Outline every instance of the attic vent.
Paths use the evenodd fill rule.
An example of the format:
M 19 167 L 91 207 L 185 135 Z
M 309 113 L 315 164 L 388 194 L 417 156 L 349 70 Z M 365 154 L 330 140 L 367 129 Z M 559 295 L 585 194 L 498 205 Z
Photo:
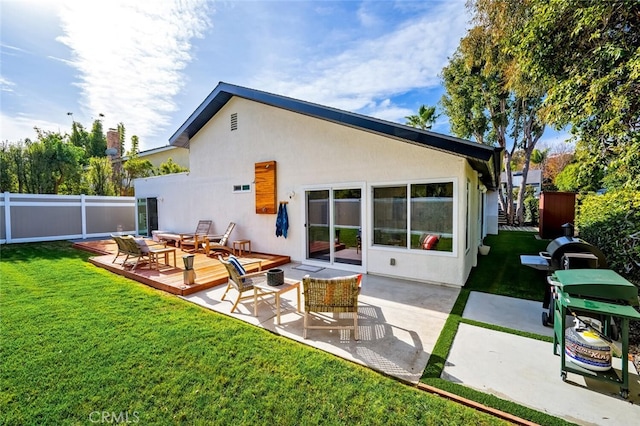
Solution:
M 232 113 L 231 116 L 231 131 L 237 130 L 238 126 L 238 124 L 237 113 Z

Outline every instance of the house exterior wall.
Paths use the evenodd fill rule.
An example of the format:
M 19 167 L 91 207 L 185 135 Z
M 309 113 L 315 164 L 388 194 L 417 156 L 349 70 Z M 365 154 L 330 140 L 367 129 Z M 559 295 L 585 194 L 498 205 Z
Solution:
M 164 230 L 191 232 L 200 219 L 213 219 L 215 232 L 223 232 L 229 222 L 238 224 L 229 240 L 250 239 L 254 251 L 289 255 L 294 261 L 304 261 L 306 256 L 305 213 L 305 191 L 312 188 L 362 188 L 363 272 L 462 286 L 477 258 L 477 244 L 482 238 L 477 219 L 479 197 L 477 174 L 463 158 L 421 146 L 415 145 L 236 97 L 233 97 L 190 141 L 190 173 L 135 180 L 137 197 L 158 197 L 159 228 Z M 372 245 L 372 187 L 384 185 L 450 181 L 454 183 L 454 252 L 425 251 Z M 277 200 L 288 202 L 289 234 L 287 239 L 275 237 L 275 215 L 255 214 L 254 164 L 271 160 L 277 161 Z M 233 192 L 233 185 L 251 184 L 251 192 Z M 237 113 L 238 129 L 231 131 L 231 113 Z M 467 197 L 467 181 L 472 195 Z M 395 265 L 390 264 L 390 258 L 395 259 Z
M 177 164 L 184 168 L 189 169 L 189 150 L 184 148 L 176 147 L 167 147 L 165 148 L 150 150 L 147 152 L 143 152 L 139 153 L 139 158 L 147 160 L 155 167 L 159 167 L 163 163 L 167 162 L 170 157 L 176 165 Z

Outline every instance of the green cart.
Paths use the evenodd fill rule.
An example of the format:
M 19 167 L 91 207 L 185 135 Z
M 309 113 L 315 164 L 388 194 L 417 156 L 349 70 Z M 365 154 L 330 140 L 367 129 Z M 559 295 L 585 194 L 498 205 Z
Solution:
M 614 271 L 601 269 L 574 269 L 572 270 L 560 270 L 553 273 L 551 280 L 556 287 L 557 296 L 554 307 L 554 354 L 561 356 L 561 378 L 566 381 L 568 372 L 577 374 L 594 379 L 614 383 L 620 385 L 620 394 L 624 399 L 628 398 L 629 389 L 628 366 L 629 332 L 629 320 L 640 320 L 640 313 L 632 306 L 638 306 L 638 288 Z M 566 338 L 565 333 L 567 326 L 566 316 L 574 314 L 578 316 L 589 316 L 601 318 L 604 329 L 601 334 L 610 341 L 612 318 L 620 319 L 620 329 L 622 372 L 621 377 L 612 367 L 607 371 L 594 371 L 575 364 L 565 353 Z

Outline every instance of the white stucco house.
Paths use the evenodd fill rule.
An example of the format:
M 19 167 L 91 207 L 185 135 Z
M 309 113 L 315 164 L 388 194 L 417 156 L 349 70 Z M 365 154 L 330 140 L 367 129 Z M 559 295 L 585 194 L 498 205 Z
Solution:
M 487 233 L 497 233 L 497 198 L 494 192 L 498 186 L 501 156 L 499 149 L 358 114 L 235 85 L 220 83 L 169 140 L 172 145 L 189 149 L 190 172 L 135 180 L 135 191 L 143 220 L 145 202 L 157 207 L 157 227 L 174 232 L 193 232 L 199 219 L 213 219 L 215 232 L 222 232 L 231 221 L 237 224 L 230 240 L 250 239 L 253 251 L 286 255 L 303 264 L 457 286 L 463 286 L 478 257 L 478 247 Z M 285 206 L 288 216 L 287 237 L 276 235 L 277 211 Z

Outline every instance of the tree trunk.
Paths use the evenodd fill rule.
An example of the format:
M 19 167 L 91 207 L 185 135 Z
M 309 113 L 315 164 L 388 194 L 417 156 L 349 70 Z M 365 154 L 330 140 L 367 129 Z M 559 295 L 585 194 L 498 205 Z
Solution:
M 505 169 L 506 185 L 504 197 L 506 206 L 505 207 L 505 213 L 508 225 L 513 225 L 515 216 L 513 198 L 513 182 L 511 165 L 512 155 L 511 151 L 504 149 L 504 165 Z

